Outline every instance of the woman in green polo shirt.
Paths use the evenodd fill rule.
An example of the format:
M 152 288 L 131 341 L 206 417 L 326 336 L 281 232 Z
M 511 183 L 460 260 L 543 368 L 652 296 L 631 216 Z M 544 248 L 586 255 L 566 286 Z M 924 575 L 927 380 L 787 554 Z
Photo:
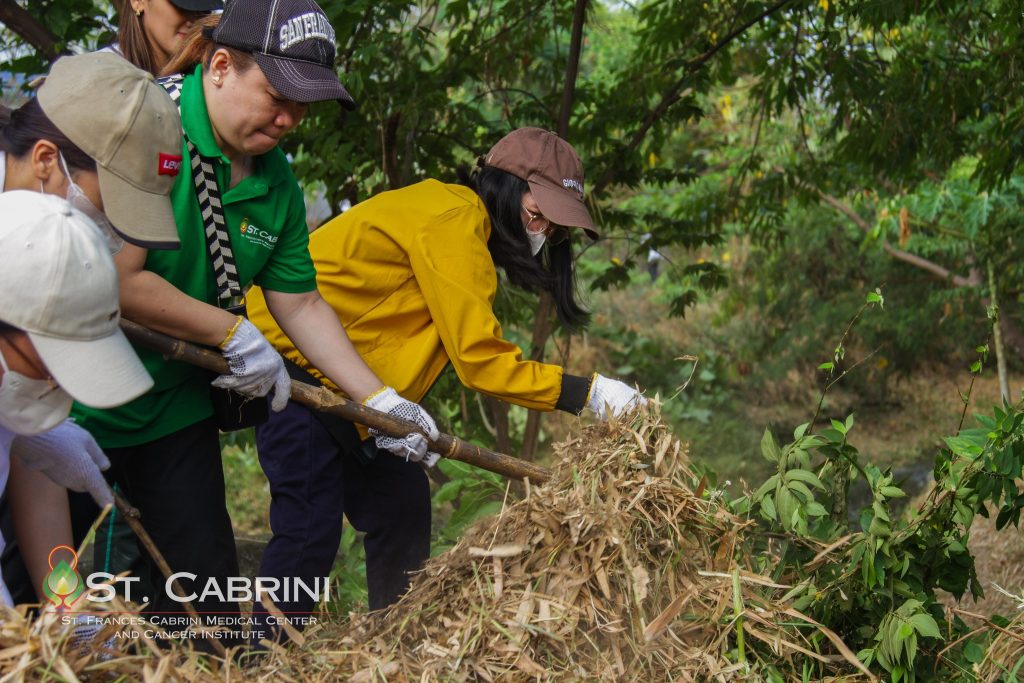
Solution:
M 313 0 L 250 0 L 229 4 L 223 15 L 209 17 L 197 27 L 168 69 L 178 68 L 186 75 L 165 87 L 179 98 L 186 162 L 193 149 L 206 173 L 214 177 L 224 220 L 207 234 L 202 207 L 213 208 L 206 183 L 198 190 L 190 173 L 179 174 L 171 194 L 181 245 L 179 251 L 158 253 L 127 246 L 118 257 L 123 316 L 156 330 L 221 349 L 233 373 L 217 378 L 213 384 L 251 396 L 274 394 L 270 406 L 279 411 L 286 405 L 290 381 L 281 358 L 251 323 L 223 307 L 249 283 L 260 284 L 272 314 L 300 350 L 351 397 L 373 408 L 415 421 L 432 438 L 438 434 L 430 415 L 381 383 L 356 352 L 333 311 L 317 293 L 315 271 L 309 254 L 303 195 L 277 142 L 300 122 L 310 101 L 333 100 L 352 107 L 352 100 L 334 73 L 334 30 Z M 124 407 L 106 412 L 77 408 L 79 422 L 92 432 L 111 459 L 113 478 L 140 510 L 148 530 L 174 571 L 194 573 L 197 592 L 212 578 L 224 586 L 224 578 L 238 574 L 231 524 L 225 507 L 224 484 L 208 373 L 142 349 L 138 352 L 155 380 L 154 390 Z M 401 438 L 377 436 L 378 445 L 414 461 L 426 455 L 427 440 L 418 433 Z M 155 565 L 147 567 L 152 584 L 158 588 L 148 604 L 155 611 L 181 611 L 180 604 L 166 596 Z M 194 601 L 199 612 L 234 613 L 238 604 L 216 598 Z

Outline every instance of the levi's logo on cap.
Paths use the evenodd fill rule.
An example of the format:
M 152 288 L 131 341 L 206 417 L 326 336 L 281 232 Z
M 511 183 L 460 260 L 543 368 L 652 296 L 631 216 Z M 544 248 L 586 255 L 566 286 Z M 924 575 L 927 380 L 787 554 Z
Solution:
M 183 156 L 159 153 L 158 175 L 177 176 L 180 170 Z

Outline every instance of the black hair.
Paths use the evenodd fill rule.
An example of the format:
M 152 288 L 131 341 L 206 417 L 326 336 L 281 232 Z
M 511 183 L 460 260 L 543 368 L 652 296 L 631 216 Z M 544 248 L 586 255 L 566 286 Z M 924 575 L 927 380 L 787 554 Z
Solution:
M 15 110 L 0 106 L 0 150 L 18 159 L 22 159 L 29 154 L 36 143 L 41 140 L 48 140 L 57 146 L 71 170 L 96 171 L 96 161 L 84 152 L 56 127 L 42 109 L 37 98 L 32 98 Z
M 0 320 L 0 335 L 4 335 L 12 333 L 22 332 L 21 329 L 5 321 Z
M 547 291 L 554 300 L 559 320 L 569 330 L 575 331 L 587 325 L 591 314 L 577 302 L 578 293 L 571 240 L 566 240 L 556 245 L 547 244 L 536 257 L 531 254 L 530 245 L 522 220 L 522 196 L 530 190 L 527 182 L 512 174 L 494 167 L 483 165 L 471 173 L 465 168 L 458 169 L 459 182 L 474 190 L 484 203 L 491 222 L 491 230 L 487 247 L 496 266 L 503 269 L 509 281 L 516 286 L 531 292 Z

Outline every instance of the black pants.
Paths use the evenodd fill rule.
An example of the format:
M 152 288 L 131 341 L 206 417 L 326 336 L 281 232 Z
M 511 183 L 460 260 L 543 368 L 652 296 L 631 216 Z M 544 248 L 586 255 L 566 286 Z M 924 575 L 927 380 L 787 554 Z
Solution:
M 380 609 L 396 601 L 409 586 L 409 572 L 420 568 L 430 552 L 430 497 L 427 477 L 419 464 L 408 462 L 385 451 L 377 451 L 371 460 L 356 453 L 359 441 L 332 435 L 310 410 L 291 401 L 284 411 L 271 415 L 269 421 L 255 428 L 260 463 L 269 480 L 271 495 L 270 521 L 273 536 L 261 559 L 260 577 L 298 577 L 309 583 L 330 573 L 340 541 L 343 514 L 355 528 L 366 533 L 364 541 L 370 609 Z M 311 598 L 304 598 L 276 605 L 284 612 L 311 612 L 315 606 Z
M 211 418 L 157 440 L 133 447 L 104 449 L 112 464 L 107 478 L 119 484 L 124 495 L 141 513 L 140 521 L 174 572 L 188 572 L 197 576 L 184 578 L 180 582 L 185 594 L 196 593 L 192 606 L 210 623 L 215 623 L 216 615 L 238 615 L 239 604 L 214 597 L 200 598 L 209 579 L 216 579 L 223 592 L 227 590 L 226 577 L 239 575 L 232 525 L 225 503 L 225 486 L 217 428 Z M 146 610 L 150 615 L 165 612 L 179 614 L 185 612 L 184 605 L 171 598 L 161 571 L 140 543 L 139 556 L 132 573 L 142 579 L 143 593 L 149 599 Z

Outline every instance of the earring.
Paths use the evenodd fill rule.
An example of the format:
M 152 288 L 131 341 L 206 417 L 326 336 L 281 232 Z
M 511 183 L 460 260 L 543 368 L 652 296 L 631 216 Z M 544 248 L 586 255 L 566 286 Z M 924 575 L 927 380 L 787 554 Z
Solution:
M 221 80 L 219 76 L 212 76 L 211 79 L 213 83 L 219 85 Z
M 143 12 L 141 9 L 135 9 L 135 16 L 140 18 Z

